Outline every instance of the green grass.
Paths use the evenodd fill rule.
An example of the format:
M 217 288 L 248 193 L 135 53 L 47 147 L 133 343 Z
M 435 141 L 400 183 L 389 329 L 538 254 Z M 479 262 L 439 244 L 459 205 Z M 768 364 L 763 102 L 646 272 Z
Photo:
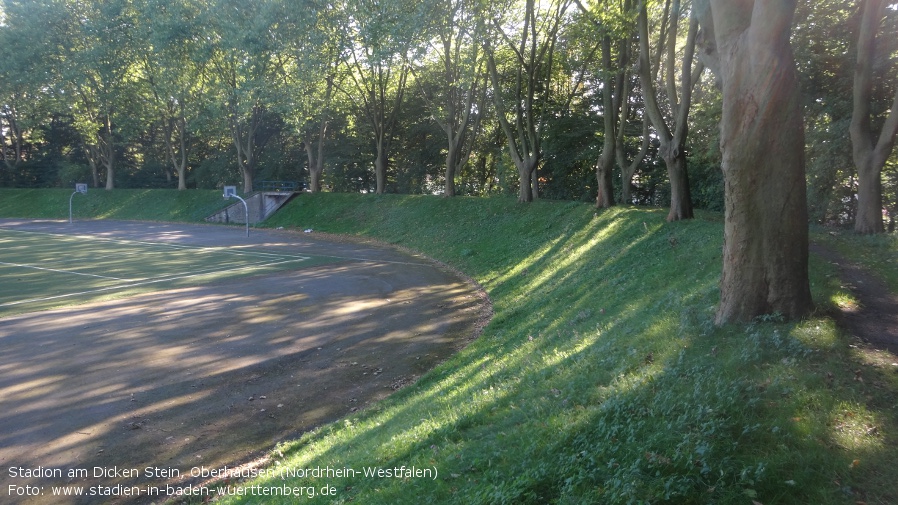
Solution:
M 73 189 L 37 189 L 29 190 L 0 188 L 0 217 L 9 218 L 21 217 L 55 219 L 68 219 L 70 198 L 72 205 L 72 214 L 75 219 L 105 219 L 198 222 L 228 204 L 217 190 L 196 190 L 182 191 L 172 190 L 118 189 L 111 191 L 91 188 L 87 194 L 77 194 L 72 197 Z
M 885 281 L 892 292 L 898 293 L 898 234 L 860 235 L 846 230 L 816 229 L 812 235 L 813 239 L 818 242 L 833 248 L 843 256 L 876 273 L 878 277 Z
M 363 235 L 412 248 L 462 269 L 482 284 L 493 299 L 495 316 L 479 339 L 414 385 L 362 413 L 319 429 L 280 447 L 273 455 L 275 468 L 414 467 L 437 469 L 438 479 L 400 478 L 259 479 L 257 485 L 335 486 L 337 497 L 321 497 L 327 503 L 753 503 L 893 503 L 898 501 L 898 471 L 895 467 L 898 376 L 892 367 L 866 361 L 823 313 L 800 323 L 785 323 L 772 316 L 750 324 L 717 328 L 711 323 L 717 299 L 722 230 L 719 215 L 702 215 L 694 221 L 667 224 L 661 211 L 627 208 L 600 211 L 576 203 L 542 202 L 522 206 L 506 199 L 445 199 L 413 196 L 303 195 L 267 224 Z M 812 260 L 812 291 L 824 310 L 839 286 L 826 262 Z M 234 498 L 227 502 L 258 503 L 260 498 Z
M 839 282 L 829 264 L 816 258 L 811 261 L 812 291 L 820 309 L 815 316 L 796 324 L 779 321 L 775 316 L 721 328 L 711 324 L 718 299 L 722 226 L 719 214 L 700 214 L 694 221 L 666 224 L 664 211 L 623 207 L 597 212 L 586 204 L 539 201 L 525 206 L 508 199 L 445 199 L 419 196 L 302 195 L 266 223 L 268 226 L 362 235 L 426 253 L 473 276 L 489 293 L 496 313 L 482 336 L 444 364 L 383 402 L 305 435 L 271 452 L 273 477 L 229 484 L 270 494 L 283 486 L 332 486 L 336 493 L 307 503 L 898 503 L 898 373 L 888 360 L 854 348 L 825 312 L 838 301 Z M 279 469 L 415 467 L 439 472 L 437 477 L 279 477 Z M 296 497 L 230 497 L 225 503 L 296 503 Z

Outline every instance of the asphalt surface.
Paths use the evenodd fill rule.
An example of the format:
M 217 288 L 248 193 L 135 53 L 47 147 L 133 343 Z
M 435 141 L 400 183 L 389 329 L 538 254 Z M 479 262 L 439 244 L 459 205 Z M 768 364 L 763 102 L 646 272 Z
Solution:
M 103 302 L 0 318 L 0 503 L 161 503 L 167 488 L 199 481 L 190 474 L 195 469 L 252 464 L 279 442 L 295 438 L 306 431 L 366 407 L 415 380 L 472 340 L 489 309 L 485 295 L 468 281 L 422 257 L 380 246 L 299 233 L 252 230 L 248 239 L 239 227 L 104 221 L 68 222 L 0 219 L 1 228 L 208 246 L 243 247 L 266 251 L 334 257 L 333 263 L 254 277 L 246 277 Z M 99 495 L 78 498 L 53 496 L 54 485 L 59 493 L 77 488 Z

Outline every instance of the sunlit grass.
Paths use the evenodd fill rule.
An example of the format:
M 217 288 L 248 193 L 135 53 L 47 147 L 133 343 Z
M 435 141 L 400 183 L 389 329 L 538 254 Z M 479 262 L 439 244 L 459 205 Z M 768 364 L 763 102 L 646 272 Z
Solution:
M 281 468 L 414 467 L 438 469 L 438 479 L 349 477 L 313 479 L 263 479 L 238 485 L 334 486 L 338 494 L 302 502 L 386 504 L 403 503 L 534 503 L 819 504 L 898 503 L 898 401 L 898 373 L 886 355 L 853 347 L 826 314 L 829 307 L 857 302 L 845 294 L 831 265 L 811 257 L 811 288 L 820 313 L 800 322 L 784 322 L 774 314 L 747 324 L 717 328 L 713 323 L 720 274 L 722 225 L 719 214 L 708 214 L 687 222 L 666 223 L 664 211 L 626 207 L 597 212 L 586 204 L 542 201 L 520 206 L 514 200 L 323 194 L 301 196 L 269 221 L 268 226 L 357 234 L 417 250 L 460 269 L 487 288 L 496 315 L 477 340 L 409 387 L 340 421 L 315 429 L 271 452 L 271 465 Z M 296 503 L 294 498 L 229 497 L 224 503 Z
M 71 199 L 73 219 L 106 219 L 198 222 L 226 205 L 219 190 L 191 190 L 187 191 L 167 190 L 121 189 L 110 191 L 92 188 L 84 195 L 78 194 Z M 69 219 L 69 203 L 74 189 L 0 189 L 0 217 L 21 217 L 59 219 Z
M 347 479 L 333 481 L 341 489 L 336 503 L 625 503 L 648 502 L 693 503 L 850 503 L 870 496 L 887 501 L 897 495 L 883 474 L 898 479 L 898 472 L 880 463 L 895 453 L 887 443 L 862 431 L 872 425 L 895 426 L 895 407 L 870 407 L 867 396 L 897 391 L 892 382 L 881 382 L 882 391 L 870 391 L 865 383 L 854 380 L 858 363 L 832 321 L 824 316 L 788 324 L 771 317 L 746 326 L 718 328 L 712 324 L 719 276 L 721 229 L 718 217 L 668 224 L 660 212 L 623 208 L 597 212 L 587 206 L 546 202 L 524 207 L 507 200 L 487 200 L 319 195 L 278 215 L 270 225 L 358 233 L 407 246 L 462 268 L 485 286 L 493 300 L 496 315 L 479 340 L 407 389 L 345 423 L 336 423 L 280 449 L 280 465 L 419 465 L 439 468 L 438 481 Z M 814 261 L 812 283 L 815 299 L 848 304 L 826 263 Z M 835 424 L 846 409 L 862 421 Z
M 814 240 L 838 251 L 841 255 L 862 266 L 875 272 L 880 279 L 884 280 L 892 292 L 898 292 L 898 233 L 871 235 L 859 235 L 847 230 L 836 230 L 815 228 L 812 236 Z

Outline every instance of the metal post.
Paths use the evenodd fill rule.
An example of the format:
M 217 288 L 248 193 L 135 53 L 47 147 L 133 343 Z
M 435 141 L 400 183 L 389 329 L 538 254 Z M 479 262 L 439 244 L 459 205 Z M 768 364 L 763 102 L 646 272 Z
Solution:
M 69 223 L 72 224 L 73 220 L 72 203 L 74 195 L 78 193 L 87 194 L 87 184 L 81 183 L 77 183 L 75 186 L 75 192 L 70 196 L 69 209 Z
M 72 208 L 72 203 L 74 195 L 79 193 L 78 191 L 74 191 L 70 197 L 69 208 L 69 223 L 71 224 L 73 223 Z
M 246 237 L 249 237 L 249 221 L 248 206 L 245 200 L 239 196 L 235 194 L 226 194 L 224 197 L 229 198 L 232 196 L 238 199 L 243 203 L 245 210 L 246 233 Z

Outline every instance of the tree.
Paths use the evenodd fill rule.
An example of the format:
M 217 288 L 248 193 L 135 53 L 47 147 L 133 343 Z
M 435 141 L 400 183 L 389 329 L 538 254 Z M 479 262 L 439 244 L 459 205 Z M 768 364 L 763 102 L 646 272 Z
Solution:
M 321 192 L 324 167 L 325 145 L 330 126 L 335 88 L 342 84 L 337 80 L 343 77 L 341 70 L 341 56 L 346 49 L 346 37 L 341 28 L 340 11 L 336 9 L 291 9 L 278 25 L 285 46 L 283 50 L 291 59 L 285 74 L 285 103 L 280 104 L 287 123 L 294 128 L 301 140 L 307 159 L 309 175 L 308 189 L 312 192 Z
M 669 123 L 662 110 L 655 88 L 649 40 L 647 2 L 643 0 L 638 17 L 640 47 L 639 66 L 640 79 L 645 101 L 646 112 L 659 138 L 661 145 L 659 151 L 667 167 L 669 181 L 671 186 L 671 201 L 667 221 L 673 221 L 693 218 L 693 212 L 687 168 L 686 140 L 688 132 L 688 116 L 692 98 L 692 91 L 704 68 L 704 64 L 699 59 L 693 69 L 693 61 L 699 22 L 695 16 L 691 16 L 680 69 L 680 90 L 676 89 L 676 46 L 681 16 L 681 5 L 679 0 L 667 0 L 658 44 L 660 61 L 662 48 L 665 54 L 664 77 L 668 107 L 671 115 Z
M 350 0 L 346 6 L 343 30 L 348 37 L 349 47 L 343 56 L 350 86 L 339 88 L 360 110 L 372 129 L 376 151 L 375 163 L 376 193 L 386 192 L 390 145 L 398 127 L 398 118 L 405 99 L 410 71 L 410 63 L 418 41 L 413 34 L 419 33 L 422 25 L 426 27 L 424 5 L 416 0 L 388 2 L 380 2 L 369 0 Z
M 68 97 L 68 105 L 76 126 L 83 139 L 85 152 L 94 174 L 94 186 L 100 185 L 100 169 L 105 170 L 105 189 L 112 190 L 115 186 L 115 177 L 121 146 L 139 125 L 143 118 L 134 63 L 135 42 L 131 31 L 135 25 L 135 16 L 130 4 L 122 0 L 106 0 L 101 2 L 68 2 L 64 4 L 64 16 L 52 31 L 53 39 L 46 47 L 53 52 L 56 65 L 51 71 L 58 74 L 53 78 L 62 85 L 64 91 L 59 95 Z
M 632 20 L 636 11 L 632 0 L 624 0 L 615 7 L 607 2 L 593 4 L 596 10 L 591 12 L 578 0 L 574 0 L 581 12 L 588 17 L 600 36 L 601 64 L 598 78 L 602 102 L 603 138 L 603 149 L 595 168 L 597 183 L 596 207 L 614 206 L 613 171 L 616 162 L 621 171 L 621 202 L 632 203 L 632 180 L 636 170 L 646 154 L 649 146 L 648 118 L 643 114 L 641 118 L 643 125 L 640 148 L 631 161 L 627 160 L 627 150 L 628 125 L 636 109 L 636 97 L 632 95 L 634 88 L 631 76 L 631 60 L 635 29 Z
M 142 75 L 152 96 L 154 112 L 161 127 L 165 153 L 178 179 L 178 190 L 187 189 L 187 167 L 192 130 L 201 110 L 207 83 L 207 61 L 196 54 L 200 46 L 201 30 L 198 5 L 189 1 L 154 0 L 145 4 L 145 9 L 141 14 L 145 21 L 138 26 L 143 40 L 150 43 L 136 56 L 140 59 Z
M 431 51 L 438 58 L 437 85 L 434 93 L 423 93 L 433 112 L 433 117 L 446 136 L 445 177 L 443 195 L 449 197 L 456 196 L 456 176 L 468 161 L 480 128 L 485 95 L 485 75 L 483 71 L 483 56 L 477 39 L 478 35 L 474 9 L 467 8 L 467 2 L 460 0 L 443 0 L 438 3 L 436 12 L 438 19 L 434 29 L 436 40 Z
M 275 28 L 276 20 L 282 18 L 284 6 L 274 0 L 249 4 L 229 0 L 218 0 L 214 6 L 206 11 L 203 21 L 209 33 L 203 40 L 208 46 L 196 54 L 207 58 L 214 73 L 210 78 L 210 87 L 217 92 L 219 118 L 228 124 L 231 141 L 236 151 L 237 164 L 243 179 L 245 193 L 252 193 L 257 161 L 270 135 L 264 127 L 272 104 L 284 98 L 277 93 L 282 89 L 274 84 L 283 80 L 285 61 L 279 50 L 283 45 L 277 38 L 279 33 Z
M 898 86 L 895 86 L 894 99 L 877 138 L 872 125 L 871 97 L 874 84 L 874 68 L 877 56 L 877 35 L 884 16 L 887 3 L 885 0 L 861 0 L 860 5 L 861 14 L 858 33 L 857 58 L 854 72 L 853 113 L 849 130 L 853 149 L 853 158 L 858 174 L 857 209 L 855 225 L 855 232 L 867 234 L 884 232 L 882 210 L 883 206 L 882 193 L 882 170 L 893 149 L 898 131 Z M 891 34 L 893 42 L 896 34 Z
M 759 315 L 775 313 L 795 319 L 806 315 L 812 307 L 808 276 L 808 237 L 803 120 L 798 78 L 790 44 L 791 23 L 796 7 L 796 0 L 710 0 L 710 6 L 696 2 L 699 16 L 706 28 L 714 30 L 713 47 L 706 50 L 717 55 L 720 81 L 722 86 L 721 149 L 725 188 L 725 215 L 723 265 L 720 285 L 721 299 L 715 320 L 718 324 L 750 320 Z
M 487 36 L 486 41 L 487 63 L 492 86 L 492 95 L 499 122 L 506 138 L 510 154 L 519 175 L 519 202 L 531 202 L 538 192 L 535 182 L 536 170 L 541 160 L 541 129 L 545 121 L 551 84 L 554 52 L 558 34 L 571 0 L 553 0 L 544 9 L 533 0 L 526 0 L 521 23 L 516 16 L 503 27 L 497 19 L 490 20 L 506 48 L 512 53 L 508 72 L 500 72 L 498 49 Z

